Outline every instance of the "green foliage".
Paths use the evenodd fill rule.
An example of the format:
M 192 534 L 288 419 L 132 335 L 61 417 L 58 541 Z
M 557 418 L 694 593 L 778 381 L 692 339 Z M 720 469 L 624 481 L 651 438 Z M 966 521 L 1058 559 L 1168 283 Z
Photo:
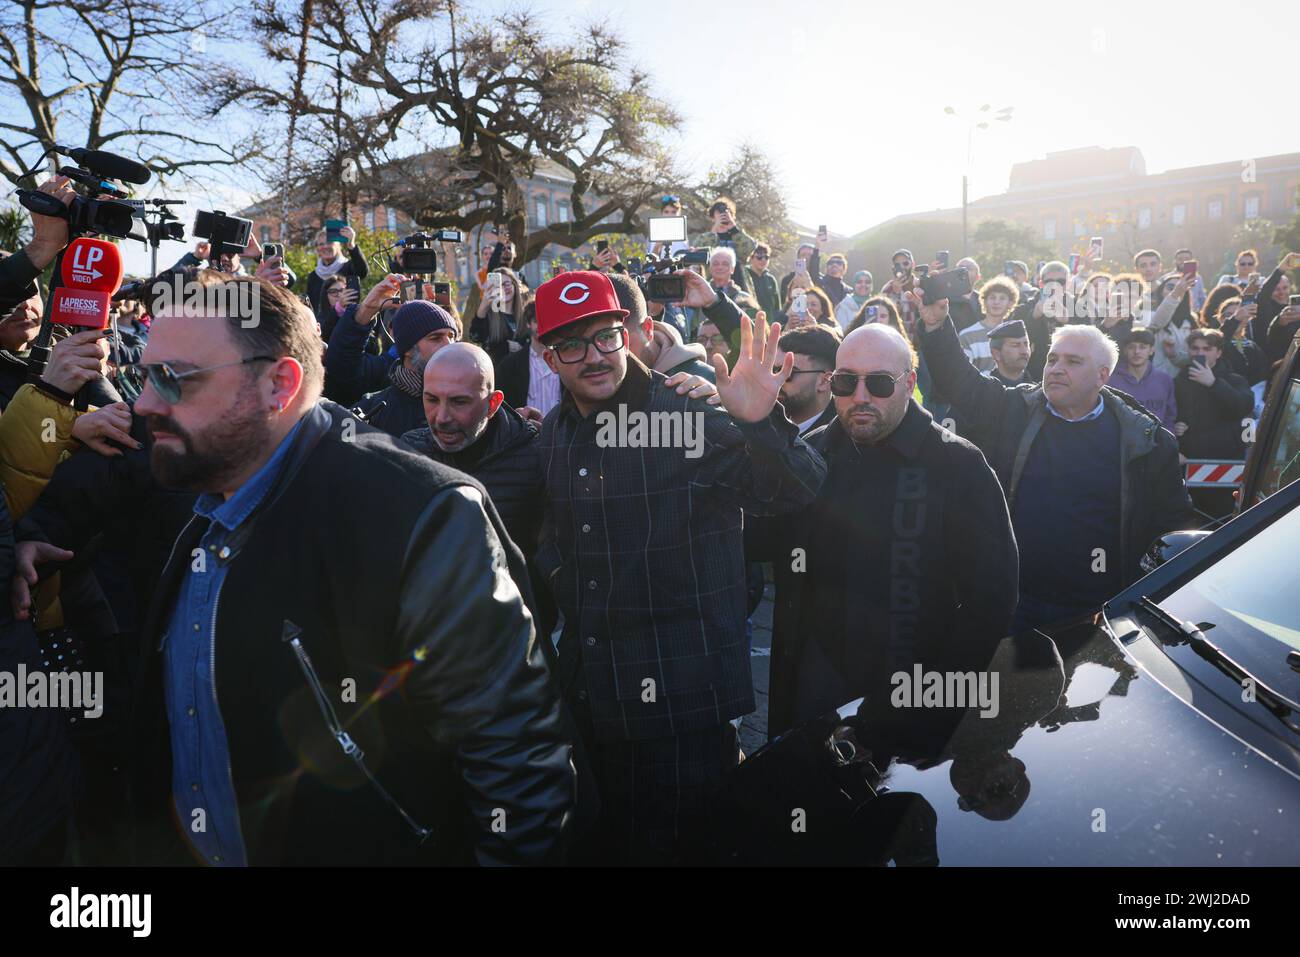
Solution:
M 1002 273 L 1007 260 L 1018 260 L 1026 263 L 1032 277 L 1040 260 L 1050 260 L 1056 258 L 1052 246 L 1039 238 L 1036 232 L 1031 227 L 1004 220 L 985 220 L 976 226 L 971 237 L 971 255 L 980 266 L 982 276 L 986 280 Z M 915 251 L 918 256 L 923 255 L 920 251 Z
M 15 207 L 0 209 L 0 249 L 12 252 L 24 246 L 30 234 L 29 218 L 23 209 Z

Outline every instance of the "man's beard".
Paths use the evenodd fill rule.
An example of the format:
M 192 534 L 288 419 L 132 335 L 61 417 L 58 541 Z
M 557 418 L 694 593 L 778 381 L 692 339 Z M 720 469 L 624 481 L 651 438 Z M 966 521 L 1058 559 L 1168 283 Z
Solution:
M 868 404 L 861 404 L 852 407 L 841 414 L 841 425 L 855 443 L 861 445 L 875 445 L 890 434 L 898 422 L 890 422 L 885 414 L 875 407 Z M 855 422 L 852 416 L 858 412 L 869 412 L 872 417 L 863 422 Z
M 271 424 L 256 411 L 256 401 L 251 398 L 233 408 L 230 415 L 218 421 L 197 435 L 186 431 L 173 419 L 162 416 L 146 416 L 146 423 L 151 434 L 158 431 L 169 432 L 183 443 L 184 451 L 178 452 L 154 442 L 150 452 L 150 467 L 158 482 L 166 488 L 190 492 L 220 492 L 266 449 Z
M 479 422 L 470 430 L 457 427 L 453 429 L 456 433 L 463 436 L 463 440 L 453 448 L 443 444 L 438 431 L 431 424 L 430 431 L 435 443 L 442 452 L 462 452 L 470 447 L 481 438 L 485 431 L 491 416 L 485 414 Z

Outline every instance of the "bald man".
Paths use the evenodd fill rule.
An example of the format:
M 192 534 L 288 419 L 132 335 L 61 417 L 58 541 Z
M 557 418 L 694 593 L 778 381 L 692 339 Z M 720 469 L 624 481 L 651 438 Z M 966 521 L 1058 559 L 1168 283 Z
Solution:
M 401 438 L 407 445 L 437 461 L 472 475 L 485 486 L 511 537 L 527 557 L 535 553 L 542 512 L 543 483 L 537 444 L 538 428 L 505 403 L 503 393 L 495 387 L 493 365 L 487 353 L 472 343 L 457 342 L 445 346 L 430 357 L 424 368 L 422 402 L 428 426 L 405 432 Z
M 1006 632 L 1017 602 L 1017 551 L 1002 487 L 978 448 L 942 429 L 913 398 L 917 363 L 911 344 L 891 326 L 871 324 L 854 331 L 840 344 L 831 381 L 835 419 L 805 438 L 827 461 L 828 477 L 813 505 L 790 516 L 747 520 L 747 545 L 751 559 L 773 561 L 776 583 L 768 727 L 770 737 L 864 695 L 890 692 L 892 677 L 921 664 L 926 671 L 982 670 Z

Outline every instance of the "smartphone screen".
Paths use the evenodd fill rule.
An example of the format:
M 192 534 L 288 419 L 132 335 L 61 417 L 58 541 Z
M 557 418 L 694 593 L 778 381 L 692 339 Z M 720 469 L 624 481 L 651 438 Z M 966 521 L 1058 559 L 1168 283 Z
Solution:
M 421 282 L 417 280 L 412 280 L 408 281 L 403 281 L 400 285 L 400 298 L 402 302 L 409 302 L 420 298 L 421 288 Z
M 791 311 L 796 314 L 803 315 L 807 313 L 807 295 L 801 292 L 794 297 L 792 301 Z
M 949 268 L 950 251 L 946 250 L 941 250 L 936 255 L 936 260 L 939 264 L 941 269 L 945 269 Z
M 1190 279 L 1196 276 L 1198 268 L 1198 262 L 1195 260 L 1188 260 L 1182 264 L 1182 271 L 1184 275 Z
M 596 247 L 597 254 L 603 252 L 608 248 L 609 244 L 608 240 L 598 240 Z
M 795 265 L 795 272 L 805 272 L 807 268 L 807 261 L 804 259 L 797 259 Z

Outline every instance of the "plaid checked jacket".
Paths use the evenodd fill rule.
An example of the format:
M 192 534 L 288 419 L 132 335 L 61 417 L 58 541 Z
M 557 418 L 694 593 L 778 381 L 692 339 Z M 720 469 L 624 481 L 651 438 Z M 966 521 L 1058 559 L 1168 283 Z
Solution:
M 746 589 L 742 510 L 761 516 L 793 511 L 813 501 L 827 472 L 822 457 L 802 440 L 778 403 L 769 417 L 756 423 L 739 423 L 718 408 L 663 387 L 665 376 L 651 371 L 629 354 L 627 377 L 611 400 L 584 420 L 568 395 L 544 420 L 539 442 L 548 501 L 536 563 L 564 612 L 565 626 L 559 647 L 561 688 L 588 704 L 597 738 L 637 740 L 670 736 L 717 726 L 755 708 L 745 627 Z M 705 444 L 701 457 L 687 458 L 682 448 L 601 447 L 597 442 L 599 411 L 617 412 L 621 404 L 629 411 L 701 413 Z

